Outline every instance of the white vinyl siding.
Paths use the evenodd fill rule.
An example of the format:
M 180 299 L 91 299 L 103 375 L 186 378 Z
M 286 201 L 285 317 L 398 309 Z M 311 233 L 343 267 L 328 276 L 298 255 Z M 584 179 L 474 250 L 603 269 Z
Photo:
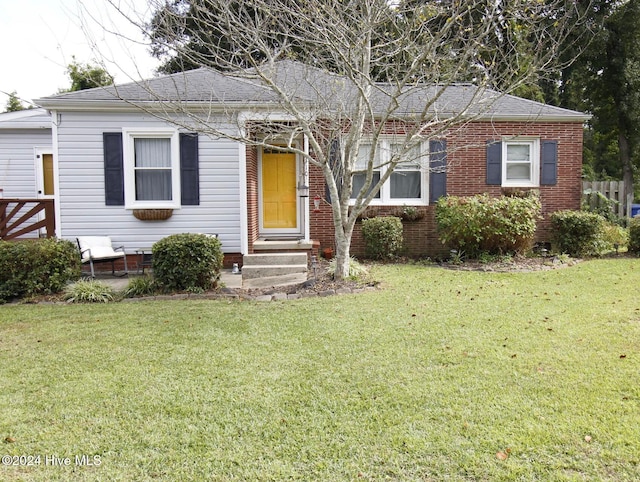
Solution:
M 60 114 L 58 133 L 58 156 L 61 233 L 62 238 L 71 239 L 81 235 L 110 235 L 115 244 L 124 245 L 128 253 L 137 248 L 149 248 L 157 241 L 171 234 L 188 232 L 218 234 L 222 243 L 223 251 L 233 253 L 241 252 L 241 230 L 240 155 L 244 153 L 245 146 L 235 142 L 221 139 L 212 139 L 204 135 L 199 136 L 199 158 L 200 206 L 182 206 L 174 211 L 172 217 L 163 221 L 142 221 L 135 218 L 131 210 L 121 206 L 105 206 L 103 132 L 122 132 L 124 126 L 131 131 L 174 131 L 174 127 L 143 113 L 122 113 L 66 112 Z M 123 145 L 127 141 L 123 133 Z
M 51 152 L 51 129 L 0 129 L 0 186 L 3 190 L 3 197 L 8 198 L 37 198 L 37 183 L 35 157 L 35 147 Z

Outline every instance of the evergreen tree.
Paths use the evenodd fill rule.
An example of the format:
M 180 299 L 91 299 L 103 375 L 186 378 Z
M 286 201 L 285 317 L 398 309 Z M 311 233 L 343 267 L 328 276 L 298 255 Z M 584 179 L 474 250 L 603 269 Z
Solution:
M 7 101 L 6 106 L 5 112 L 14 112 L 24 110 L 27 108 L 23 104 L 18 96 L 16 91 L 14 91 L 9 94 L 9 97 Z

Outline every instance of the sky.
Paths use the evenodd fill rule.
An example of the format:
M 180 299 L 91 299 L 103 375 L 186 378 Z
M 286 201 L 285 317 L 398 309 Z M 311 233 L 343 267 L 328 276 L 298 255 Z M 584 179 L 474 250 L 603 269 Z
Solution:
M 80 63 L 102 64 L 115 79 L 117 84 L 152 76 L 159 62 L 151 57 L 140 33 L 127 19 L 110 6 L 108 0 L 0 0 L 0 112 L 4 111 L 9 93 L 16 91 L 19 98 L 27 105 L 27 101 L 55 94 L 61 89 L 69 88 L 71 83 L 66 71 L 67 66 L 74 59 Z M 137 19 L 150 17 L 146 0 L 110 0 L 124 10 L 128 17 Z M 121 35 L 112 35 L 115 30 Z

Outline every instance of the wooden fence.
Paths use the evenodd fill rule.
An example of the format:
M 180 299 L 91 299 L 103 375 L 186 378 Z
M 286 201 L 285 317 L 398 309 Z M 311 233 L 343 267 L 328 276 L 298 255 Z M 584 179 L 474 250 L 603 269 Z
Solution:
M 0 239 L 5 240 L 12 240 L 25 237 L 38 237 L 44 235 L 51 237 L 55 237 L 55 224 L 54 203 L 54 199 L 0 199 Z M 45 230 L 43 234 L 41 230 Z
M 633 201 L 633 193 L 626 193 L 625 186 L 623 181 L 583 181 L 582 185 L 583 189 L 583 202 L 592 208 L 596 208 L 602 205 L 603 201 L 596 193 L 600 193 L 604 198 L 615 201 L 614 209 L 617 215 L 621 217 L 625 216 L 630 217 L 631 213 L 631 205 Z

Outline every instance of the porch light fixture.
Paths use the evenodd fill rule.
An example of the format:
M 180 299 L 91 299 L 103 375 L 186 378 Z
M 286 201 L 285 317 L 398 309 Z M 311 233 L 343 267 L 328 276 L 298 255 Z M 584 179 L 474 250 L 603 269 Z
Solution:
M 320 205 L 321 199 L 317 194 L 313 199 L 314 208 L 314 212 L 319 212 L 320 210 Z
M 299 192 L 299 197 L 306 198 L 304 197 L 309 197 L 309 186 L 304 184 L 299 184 L 297 188 Z
M 304 198 L 309 198 L 309 188 L 307 178 L 308 178 L 306 161 L 303 166 L 302 172 L 300 172 L 297 189 L 299 193 L 299 197 Z

